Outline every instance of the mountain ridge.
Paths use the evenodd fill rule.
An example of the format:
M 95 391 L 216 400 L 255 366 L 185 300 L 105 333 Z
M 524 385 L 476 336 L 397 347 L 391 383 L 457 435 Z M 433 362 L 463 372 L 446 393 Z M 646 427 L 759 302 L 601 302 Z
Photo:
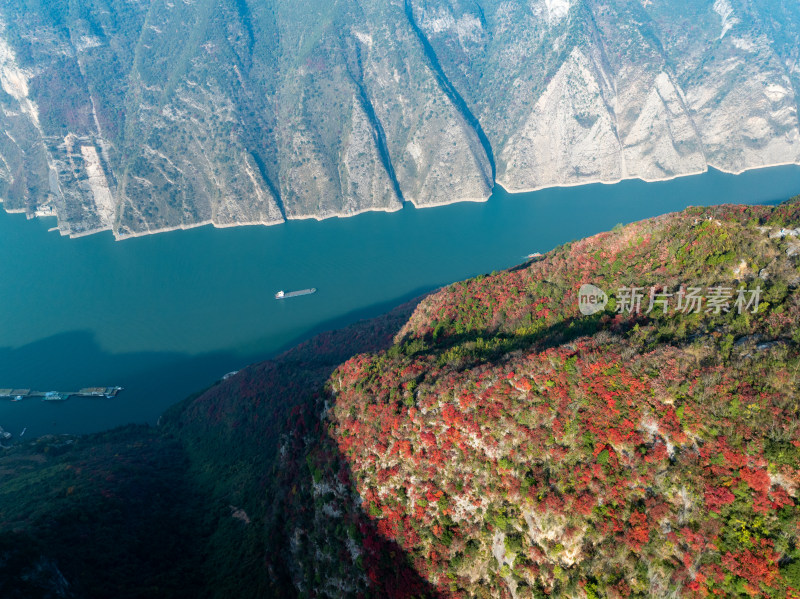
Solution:
M 535 1 L 525 5 L 499 2 L 341 2 L 318 11 L 278 0 L 267 4 L 229 0 L 178 5 L 161 1 L 93 0 L 80 6 L 58 0 L 42 11 L 34 0 L 15 0 L 0 10 L 0 122 L 7 134 L 0 139 L 0 195 L 5 209 L 33 216 L 56 216 L 62 233 L 73 237 L 109 229 L 119 238 L 202 225 L 278 224 L 288 219 L 346 216 L 374 210 L 394 211 L 409 203 L 421 207 L 487 199 L 496 183 L 511 192 L 632 178 L 659 180 L 716 169 L 733 173 L 774 164 L 800 164 L 800 123 L 797 112 L 800 77 L 795 49 L 800 43 L 800 13 L 794 5 L 772 0 L 754 5 L 738 1 L 637 3 L 602 0 Z

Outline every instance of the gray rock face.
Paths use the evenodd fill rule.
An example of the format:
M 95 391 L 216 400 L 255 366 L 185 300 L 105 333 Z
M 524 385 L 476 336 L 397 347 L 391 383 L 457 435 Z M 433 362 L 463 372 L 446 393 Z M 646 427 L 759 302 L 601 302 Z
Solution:
M 14 0 L 0 7 L 0 194 L 6 209 L 34 216 L 57 215 L 61 232 L 74 236 L 110 229 L 119 237 L 210 223 L 219 226 L 278 223 L 293 218 L 344 216 L 370 210 L 399 210 L 405 201 L 424 206 L 488 198 L 496 181 L 512 191 L 631 178 L 654 180 L 700 172 L 712 167 L 732 172 L 774 164 L 800 163 L 800 124 L 798 120 L 800 5 L 779 0 L 624 1 L 532 0 L 527 2 L 440 0 L 310 2 L 231 0 L 176 2 L 165 0 L 53 0 L 45 8 Z

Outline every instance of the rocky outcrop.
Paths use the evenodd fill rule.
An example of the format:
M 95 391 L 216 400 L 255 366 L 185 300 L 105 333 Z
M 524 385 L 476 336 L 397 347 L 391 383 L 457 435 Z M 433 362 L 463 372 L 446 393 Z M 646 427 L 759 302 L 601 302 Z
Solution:
M 673 3 L 569 2 L 535 2 L 526 7 L 502 5 L 493 12 L 476 13 L 481 19 L 471 36 L 464 35 L 466 19 L 442 3 L 419 4 L 420 19 L 442 61 L 452 80 L 462 83 L 498 155 L 497 181 L 511 191 L 631 178 L 655 180 L 702 172 L 711 167 L 730 172 L 770 165 L 800 162 L 800 125 L 797 110 L 798 83 L 795 51 L 775 42 L 797 43 L 798 10 L 763 6 L 755 7 L 721 0 L 684 7 Z M 465 61 L 481 76 L 462 78 Z
M 62 233 L 76 236 L 109 229 L 118 237 L 200 225 L 272 224 L 295 218 L 345 216 L 371 210 L 399 210 L 405 202 L 426 206 L 488 198 L 496 181 L 512 191 L 631 178 L 654 180 L 701 172 L 710 167 L 732 172 L 774 164 L 800 163 L 800 125 L 798 118 L 800 8 L 790 4 L 710 0 L 701 3 L 546 0 L 488 5 L 443 0 L 309 5 L 284 2 L 262 4 L 232 0 L 177 3 L 149 0 L 134 2 L 90 0 L 80 6 L 58 1 L 38 13 L 17 0 L 0 10 L 0 196 L 6 209 L 34 215 L 56 214 Z

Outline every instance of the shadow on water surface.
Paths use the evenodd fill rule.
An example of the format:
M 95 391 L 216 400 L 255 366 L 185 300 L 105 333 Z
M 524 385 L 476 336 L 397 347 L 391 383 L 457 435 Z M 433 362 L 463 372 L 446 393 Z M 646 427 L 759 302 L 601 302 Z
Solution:
M 29 388 L 41 391 L 75 391 L 88 386 L 122 386 L 125 390 L 115 399 L 73 398 L 65 402 L 43 402 L 38 397 L 16 402 L 0 399 L 0 426 L 16 436 L 27 427 L 26 438 L 51 433 L 85 433 L 98 431 L 129 423 L 155 423 L 164 410 L 188 396 L 211 385 L 228 372 L 274 357 L 323 332 L 341 328 L 358 321 L 380 315 L 399 305 L 429 293 L 433 288 L 421 288 L 392 300 L 357 310 L 299 331 L 283 344 L 268 336 L 258 339 L 239 349 L 194 355 L 176 352 L 136 352 L 116 354 L 102 349 L 93 331 L 77 331 L 62 333 L 16 348 L 0 347 L 0 388 Z M 75 356 L 80 356 L 80 366 L 76 367 Z
M 17 348 L 0 348 L 0 387 L 31 388 L 42 391 L 76 391 L 82 387 L 119 385 L 126 389 L 116 399 L 73 398 L 65 402 L 43 402 L 36 397 L 17 402 L 0 399 L 0 425 L 14 435 L 27 426 L 29 436 L 51 433 L 82 433 L 96 431 L 127 423 L 154 422 L 165 408 L 197 388 L 211 383 L 225 373 L 224 368 L 238 363 L 235 353 L 221 352 L 195 356 L 166 352 L 144 352 L 112 354 L 100 347 L 92 331 L 76 331 L 57 335 Z M 74 356 L 80 356 L 80 365 L 76 367 Z
M 15 387 L 68 391 L 95 385 L 120 385 L 126 389 L 116 400 L 73 399 L 59 403 L 0 401 L 0 425 L 15 434 L 28 427 L 27 437 L 50 432 L 90 432 L 132 422 L 154 422 L 167 407 L 216 382 L 224 373 L 270 358 L 319 333 L 382 314 L 397 305 L 447 283 L 520 263 L 525 255 L 610 229 L 618 222 L 629 222 L 697 205 L 736 202 L 775 204 L 800 190 L 800 167 L 783 167 L 734 176 L 712 171 L 704 175 L 650 184 L 639 181 L 511 194 L 498 187 L 488 203 L 458 204 L 429 210 L 405 209 L 396 214 L 370 213 L 347 219 L 324 221 L 293 221 L 277 227 L 182 231 L 117 243 L 101 235 L 74 240 L 37 236 L 46 230 L 41 223 L 0 217 L 0 281 L 7 284 L 0 294 L 0 347 L 0 388 Z M 276 305 L 270 295 L 280 287 L 299 288 L 313 284 L 321 289 L 320 295 Z M 169 256 L 160 269 L 152 267 L 162 256 Z M 24 292 L 7 281 L 25 281 Z M 73 323 L 72 331 L 60 333 L 66 323 Z

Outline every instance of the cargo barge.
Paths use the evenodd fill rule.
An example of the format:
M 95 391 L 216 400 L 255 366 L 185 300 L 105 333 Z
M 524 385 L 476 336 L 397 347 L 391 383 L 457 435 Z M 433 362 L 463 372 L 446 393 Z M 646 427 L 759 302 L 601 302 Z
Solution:
M 316 288 L 310 288 L 294 291 L 286 292 L 282 290 L 275 294 L 275 299 L 278 300 L 285 299 L 307 295 L 313 294 L 317 291 Z

